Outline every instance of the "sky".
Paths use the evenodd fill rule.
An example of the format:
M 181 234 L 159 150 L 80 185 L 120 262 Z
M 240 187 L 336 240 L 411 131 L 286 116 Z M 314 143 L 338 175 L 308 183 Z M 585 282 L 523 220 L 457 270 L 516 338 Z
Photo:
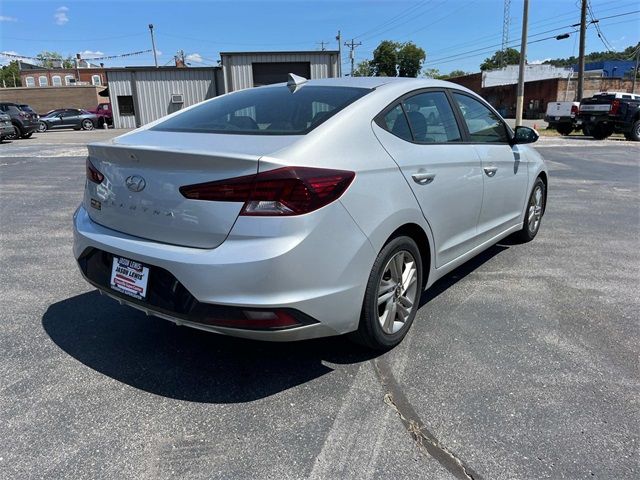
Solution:
M 320 50 L 323 42 L 326 49 L 337 49 L 336 36 L 339 29 L 342 33 L 343 43 L 352 40 L 362 44 L 355 48 L 356 62 L 372 58 L 372 52 L 381 40 L 412 41 L 427 52 L 424 68 L 437 68 L 442 74 L 455 70 L 478 72 L 480 63 L 501 47 L 504 0 L 368 0 L 317 1 L 305 0 L 272 1 L 57 0 L 3 0 L 0 4 L 0 52 L 32 57 L 44 50 L 60 52 L 64 56 L 81 53 L 83 58 L 119 55 L 152 49 L 148 24 L 154 25 L 158 63 L 172 65 L 175 53 L 182 49 L 190 66 L 216 65 L 221 51 L 253 51 Z M 535 63 L 551 58 L 567 57 L 578 53 L 578 35 L 573 25 L 579 22 L 579 0 L 530 0 L 528 62 Z M 590 0 L 593 18 L 600 19 L 601 40 L 593 24 L 588 27 L 586 52 L 607 50 L 605 43 L 617 52 L 640 41 L 640 2 L 631 0 Z M 519 48 L 522 22 L 523 0 L 512 0 L 508 45 Z M 153 64 L 153 53 L 95 61 L 109 67 Z M 343 46 L 343 72 L 349 72 L 348 48 Z M 562 40 L 548 37 L 571 32 L 570 38 Z M 6 64 L 11 58 L 0 56 L 0 64 Z

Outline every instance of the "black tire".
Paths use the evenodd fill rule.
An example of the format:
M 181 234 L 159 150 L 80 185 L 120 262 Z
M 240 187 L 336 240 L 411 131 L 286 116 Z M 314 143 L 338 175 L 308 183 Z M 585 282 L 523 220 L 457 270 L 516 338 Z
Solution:
M 591 135 L 594 139 L 599 140 L 603 140 L 607 138 L 613 134 L 613 129 L 610 127 L 602 125 L 595 125 L 591 130 Z
M 383 248 L 375 260 L 368 281 L 365 293 L 358 330 L 351 334 L 351 338 L 358 343 L 372 349 L 379 350 L 389 350 L 400 343 L 408 331 L 416 315 L 422 291 L 422 283 L 423 273 L 420 252 L 414 240 L 406 236 L 399 236 L 390 240 Z M 403 295 L 404 286 L 398 283 L 393 279 L 391 260 L 403 257 L 402 272 L 406 274 L 408 268 L 415 268 L 415 282 L 409 282 Z M 406 301 L 412 302 L 404 321 L 393 321 L 391 327 L 392 333 L 385 331 L 381 323 L 380 310 L 383 309 L 388 319 L 392 310 L 394 320 L 402 313 L 397 313 L 408 309 Z M 386 301 L 379 305 L 380 288 L 382 282 L 386 282 L 390 287 L 382 296 L 390 295 Z M 407 266 L 406 261 L 411 265 L 411 259 L 414 266 Z M 395 332 L 394 327 L 398 328 Z
M 20 138 L 22 133 L 20 129 L 17 125 L 13 125 L 13 134 L 7 136 L 8 139 L 12 140 L 16 140 Z
M 561 135 L 566 136 L 572 133 L 573 129 L 572 125 L 568 124 L 559 124 L 556 129 Z
M 527 208 L 525 212 L 525 217 L 523 222 L 522 229 L 514 234 L 514 239 L 522 243 L 529 242 L 535 238 L 539 230 L 542 218 L 545 212 L 546 204 L 546 186 L 540 177 L 538 177 L 535 182 L 527 204 Z M 530 219 L 532 213 L 537 216 L 537 222 L 532 223 Z M 537 193 L 540 192 L 540 204 L 537 203 Z
M 626 133 L 625 136 L 628 140 L 636 141 L 640 141 L 640 119 L 634 122 L 631 130 L 628 134 L 628 138 Z
M 46 132 L 48 128 L 48 125 L 44 122 L 40 121 L 38 125 L 38 131 L 41 133 Z
M 22 135 L 21 134 L 21 138 L 26 139 L 30 138 L 33 134 L 33 132 L 28 132 L 30 133 L 26 133 Z
M 84 119 L 81 124 L 83 130 L 92 130 L 96 127 L 95 126 L 92 120 L 88 119 Z

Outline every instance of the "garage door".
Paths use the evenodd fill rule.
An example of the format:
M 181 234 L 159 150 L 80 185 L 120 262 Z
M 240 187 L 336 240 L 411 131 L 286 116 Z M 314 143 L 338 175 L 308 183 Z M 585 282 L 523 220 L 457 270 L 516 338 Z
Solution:
M 255 87 L 270 84 L 278 83 L 287 81 L 287 74 L 291 73 L 310 79 L 310 62 L 270 62 L 268 63 L 252 63 L 253 81 L 253 86 Z

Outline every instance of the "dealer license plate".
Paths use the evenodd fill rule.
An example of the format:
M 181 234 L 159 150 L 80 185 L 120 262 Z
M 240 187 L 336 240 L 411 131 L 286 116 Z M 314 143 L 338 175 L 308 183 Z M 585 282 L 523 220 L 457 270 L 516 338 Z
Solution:
M 123 258 L 114 256 L 113 259 L 110 285 L 112 289 L 138 299 L 144 299 L 146 295 L 149 273 L 149 268 L 138 262 Z
M 560 118 L 561 117 L 557 116 L 555 118 L 556 121 L 560 120 Z

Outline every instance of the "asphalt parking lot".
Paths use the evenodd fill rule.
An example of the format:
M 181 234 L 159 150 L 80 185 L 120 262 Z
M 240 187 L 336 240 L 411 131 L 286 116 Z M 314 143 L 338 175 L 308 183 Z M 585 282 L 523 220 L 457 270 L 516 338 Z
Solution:
M 640 371 L 640 145 L 624 141 L 556 137 L 542 138 L 536 146 L 549 163 L 551 177 L 547 211 L 537 238 L 526 246 L 502 242 L 443 279 L 426 293 L 411 332 L 398 348 L 380 357 L 339 338 L 288 344 L 271 344 L 234 339 L 179 327 L 103 298 L 82 280 L 71 253 L 71 215 L 83 196 L 85 142 L 113 137 L 114 131 L 88 132 L 51 132 L 0 146 L 0 284 L 2 288 L 0 320 L 0 478 L 111 478 L 330 479 L 336 478 L 521 479 L 638 478 Z

